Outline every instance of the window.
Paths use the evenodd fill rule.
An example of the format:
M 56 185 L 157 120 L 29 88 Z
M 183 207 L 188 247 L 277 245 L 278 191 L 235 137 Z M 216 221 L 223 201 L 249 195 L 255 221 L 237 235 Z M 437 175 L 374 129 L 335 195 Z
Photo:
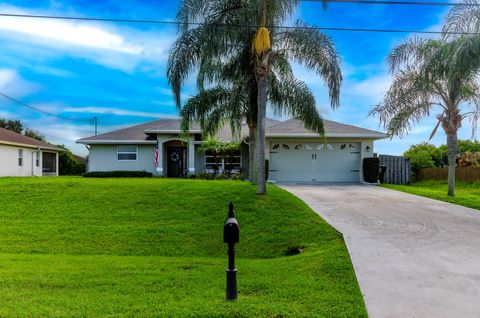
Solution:
M 215 155 L 213 152 L 209 151 L 208 150 L 205 154 L 206 169 L 216 169 L 215 160 Z M 218 168 L 222 167 L 222 160 L 220 156 L 218 154 L 216 157 Z
M 239 170 L 241 167 L 241 151 L 237 151 L 230 155 L 223 156 L 217 155 L 216 157 L 218 168 L 222 168 L 227 171 L 234 170 Z M 213 152 L 207 151 L 205 154 L 206 169 L 216 169 L 215 162 L 215 156 Z
M 233 170 L 240 170 L 241 166 L 241 153 L 240 151 L 236 151 L 231 155 L 225 157 L 224 160 L 224 169 L 228 171 Z
M 40 152 L 38 151 L 36 152 L 35 153 L 35 157 L 36 167 L 39 167 L 40 165 Z
M 117 157 L 118 161 L 135 161 L 137 160 L 138 152 L 138 147 L 136 146 L 118 146 L 117 149 Z
M 18 152 L 18 166 L 23 166 L 23 149 L 19 149 Z

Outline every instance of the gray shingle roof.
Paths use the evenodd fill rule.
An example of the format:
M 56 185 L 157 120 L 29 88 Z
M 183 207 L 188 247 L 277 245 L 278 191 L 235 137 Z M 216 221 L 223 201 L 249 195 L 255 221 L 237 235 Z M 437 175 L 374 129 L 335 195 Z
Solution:
M 323 118 L 325 133 L 327 137 L 339 137 L 346 136 L 350 137 L 357 136 L 362 137 L 383 138 L 388 137 L 383 133 L 359 127 L 344 124 L 324 119 Z M 293 135 L 291 136 L 305 135 L 310 136 L 315 134 L 315 133 L 305 128 L 302 122 L 296 119 L 289 119 L 267 128 L 266 134 L 267 136 L 280 135 Z
M 51 150 L 60 151 L 64 151 L 64 149 L 51 144 L 40 141 L 6 129 L 4 128 L 0 128 L 0 144 L 3 143 L 18 145 L 26 146 L 34 148 L 46 149 Z
M 157 133 L 181 133 L 180 119 L 166 119 L 164 120 L 159 120 L 118 130 L 107 133 L 78 140 L 77 142 L 86 144 L 90 143 L 115 142 L 137 142 L 154 143 L 155 139 L 154 135 Z M 286 136 L 290 135 L 295 136 L 304 135 L 309 137 L 317 135 L 303 127 L 303 123 L 295 119 L 291 119 L 283 122 L 267 118 L 266 123 L 266 136 L 275 136 L 279 135 Z M 383 138 L 387 136 L 382 133 L 349 125 L 342 124 L 324 119 L 326 135 L 336 137 L 347 136 L 351 137 L 355 135 L 360 137 Z M 227 141 L 232 139 L 232 132 L 228 123 L 217 134 L 218 138 L 223 141 Z M 243 125 L 241 131 L 241 136 L 248 136 L 248 129 L 247 125 Z M 191 127 L 191 132 L 200 132 L 200 127 L 196 124 Z

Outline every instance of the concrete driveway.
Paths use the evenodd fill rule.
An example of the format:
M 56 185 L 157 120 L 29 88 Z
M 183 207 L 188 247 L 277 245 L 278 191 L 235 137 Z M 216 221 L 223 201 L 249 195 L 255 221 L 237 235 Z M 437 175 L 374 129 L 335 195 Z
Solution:
M 362 185 L 314 185 L 282 184 L 281 187 L 298 196 L 330 224 L 343 233 L 369 314 L 370 318 L 385 317 L 463 317 L 480 317 L 480 211 L 374 186 Z

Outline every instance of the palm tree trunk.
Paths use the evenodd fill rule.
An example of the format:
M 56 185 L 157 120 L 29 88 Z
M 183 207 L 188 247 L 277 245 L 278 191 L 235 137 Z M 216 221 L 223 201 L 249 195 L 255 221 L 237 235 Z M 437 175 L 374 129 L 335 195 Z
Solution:
M 447 138 L 448 160 L 448 196 L 454 196 L 455 184 L 456 163 L 457 145 L 457 131 L 453 132 L 447 133 Z
M 265 129 L 266 107 L 267 98 L 266 85 L 266 72 L 260 72 L 257 78 L 258 86 L 258 109 L 257 132 L 256 144 L 257 166 L 258 183 L 257 190 L 257 194 L 264 195 L 267 193 L 266 187 L 265 164 Z
M 256 164 L 255 165 L 256 158 L 255 154 L 256 150 L 256 127 L 252 126 L 250 127 L 249 128 L 249 181 L 253 184 L 257 184 L 258 178 L 257 180 L 256 172 L 256 168 L 255 170 Z

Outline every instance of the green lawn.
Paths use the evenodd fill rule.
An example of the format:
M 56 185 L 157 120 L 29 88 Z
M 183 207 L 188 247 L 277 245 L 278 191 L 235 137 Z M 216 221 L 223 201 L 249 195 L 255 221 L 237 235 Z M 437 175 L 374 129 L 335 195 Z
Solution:
M 455 197 L 451 197 L 447 195 L 447 181 L 420 181 L 407 186 L 408 185 L 394 185 L 386 184 L 381 186 L 387 188 L 397 190 L 413 194 L 431 198 L 452 203 L 480 210 L 480 183 L 474 183 L 456 182 Z
M 305 317 L 367 317 L 366 311 L 342 236 L 322 220 L 301 201 L 284 190 L 270 185 L 268 197 L 255 196 L 255 188 L 245 182 L 156 179 L 94 179 L 65 177 L 61 178 L 0 178 L 0 316 L 27 317 L 37 316 L 60 317 Z M 241 239 L 237 253 L 239 301 L 224 302 L 225 292 L 226 245 L 222 243 L 223 223 L 227 214 L 227 203 L 234 202 L 241 227 Z M 304 252 L 295 256 L 285 256 L 287 248 L 303 246 Z

